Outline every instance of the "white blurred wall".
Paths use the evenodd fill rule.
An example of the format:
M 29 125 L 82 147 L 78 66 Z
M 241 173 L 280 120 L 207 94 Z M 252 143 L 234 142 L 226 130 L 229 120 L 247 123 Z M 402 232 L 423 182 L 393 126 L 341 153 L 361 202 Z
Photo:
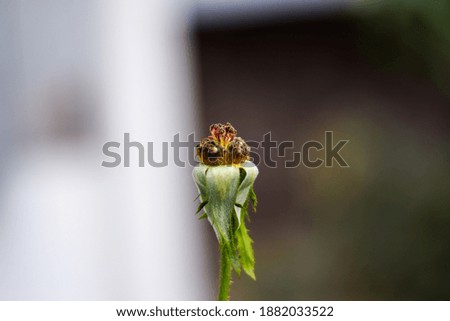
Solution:
M 193 101 L 191 75 L 192 63 L 186 25 L 188 3 L 171 1 L 58 1 L 41 0 L 37 1 L 0 1 L 1 50 L 0 97 L 0 123 L 2 134 L 0 141 L 0 300 L 142 300 L 213 299 L 215 282 L 211 279 L 206 258 L 202 226 L 193 216 L 195 191 L 190 168 L 178 168 L 173 165 L 163 168 L 102 168 L 102 143 L 112 140 L 122 142 L 124 133 L 129 132 L 133 140 L 142 142 L 153 141 L 157 147 L 178 132 L 184 137 L 196 128 L 196 112 Z

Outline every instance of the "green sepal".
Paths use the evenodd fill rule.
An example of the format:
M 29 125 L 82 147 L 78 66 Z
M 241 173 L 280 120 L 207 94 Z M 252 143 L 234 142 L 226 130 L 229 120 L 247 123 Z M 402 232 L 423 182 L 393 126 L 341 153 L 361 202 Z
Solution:
M 208 201 L 204 201 L 200 203 L 195 214 L 198 214 L 204 207 L 206 205 Z
M 253 190 L 253 185 L 258 173 L 257 167 L 252 162 L 246 162 L 241 167 L 233 166 L 208 166 L 201 164 L 194 168 L 193 176 L 199 190 L 201 202 L 197 210 L 198 214 L 203 208 L 204 212 L 198 219 L 207 218 L 214 230 L 218 239 L 221 250 L 225 252 L 233 268 L 239 276 L 242 268 L 251 278 L 255 279 L 254 268 L 254 255 L 252 247 L 252 241 L 245 226 L 245 218 L 247 214 L 248 203 L 251 199 L 254 209 L 256 205 L 256 197 Z
M 231 260 L 231 264 L 234 270 L 240 277 L 241 273 L 241 269 L 240 258 L 237 251 L 237 246 L 236 241 L 234 235 L 230 235 L 231 242 L 226 245 L 228 248 L 228 253 Z
M 241 213 L 244 207 L 246 208 L 248 199 L 250 194 L 253 189 L 253 185 L 256 178 L 259 172 L 257 168 L 253 163 L 249 162 L 245 162 L 240 169 L 241 176 L 241 180 L 236 197 L 235 207 L 235 211 L 238 222 L 237 228 L 239 228 L 242 221 L 245 217 Z M 246 213 L 246 211 L 243 212 Z
M 198 217 L 198 220 L 206 219 L 207 218 L 207 214 L 205 213 L 202 214 L 202 215 Z
M 252 186 L 249 193 L 249 200 L 250 200 L 252 204 L 252 208 L 253 212 L 256 212 L 257 206 L 257 202 L 258 204 L 256 193 L 255 194 L 254 190 L 253 186 Z
M 239 168 L 234 166 L 213 166 L 200 165 L 194 169 L 193 175 L 199 190 L 202 203 L 207 202 L 204 207 L 207 216 L 215 231 L 217 237 L 220 242 L 222 240 L 228 243 L 231 241 L 230 237 L 231 217 L 234 207 L 239 184 Z

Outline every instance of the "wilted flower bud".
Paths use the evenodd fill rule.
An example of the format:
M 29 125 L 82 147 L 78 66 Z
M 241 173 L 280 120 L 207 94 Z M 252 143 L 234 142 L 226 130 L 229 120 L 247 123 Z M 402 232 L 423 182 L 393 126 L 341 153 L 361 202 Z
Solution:
M 234 128 L 229 122 L 224 125 L 219 123 L 210 126 L 211 135 L 207 138 L 202 139 L 200 143 L 197 147 L 197 155 L 201 163 L 211 166 L 226 165 L 239 165 L 249 160 L 250 148 L 242 138 L 236 136 L 237 131 Z
M 255 280 L 254 269 L 254 256 L 252 246 L 252 242 L 245 225 L 245 220 L 248 215 L 247 207 L 250 200 L 253 204 L 253 208 L 256 208 L 256 196 L 253 189 L 253 185 L 258 173 L 257 167 L 249 161 L 250 149 L 243 139 L 236 136 L 237 132 L 230 123 L 224 124 L 214 124 L 210 126 L 211 137 L 202 139 L 197 148 L 197 155 L 201 164 L 194 168 L 193 175 L 200 194 L 201 203 L 197 212 L 204 210 L 204 214 L 199 218 L 208 218 L 215 232 L 219 242 L 221 253 L 221 279 L 219 293 L 219 300 L 227 300 L 231 277 L 231 265 L 240 276 L 241 267 L 251 277 Z
M 235 137 L 231 142 L 228 147 L 227 152 L 227 164 L 233 164 L 237 165 L 243 163 L 249 159 L 250 152 L 250 148 L 243 139 L 239 137 Z
M 214 140 L 210 138 L 203 138 L 197 148 L 197 155 L 200 161 L 204 164 L 215 166 L 224 164 L 224 148 L 220 145 Z

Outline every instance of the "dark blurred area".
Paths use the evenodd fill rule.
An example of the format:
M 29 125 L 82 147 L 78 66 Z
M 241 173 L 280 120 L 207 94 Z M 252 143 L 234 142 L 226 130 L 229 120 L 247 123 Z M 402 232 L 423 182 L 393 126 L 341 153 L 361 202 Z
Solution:
M 230 121 L 244 139 L 260 141 L 269 130 L 276 141 L 295 141 L 296 151 L 308 140 L 324 141 L 324 131 L 333 131 L 336 139 L 351 140 L 341 152 L 350 168 L 339 167 L 310 169 L 303 166 L 292 168 L 259 166 L 260 174 L 255 187 L 260 202 L 249 227 L 254 240 L 257 282 L 244 277 L 232 286 L 232 298 L 236 300 L 450 300 L 450 150 L 449 146 L 450 92 L 450 1 L 403 1 L 367 2 L 361 1 L 344 10 L 310 16 L 282 16 L 275 19 L 210 27 L 201 26 L 196 29 L 199 88 L 204 126 L 217 122 Z

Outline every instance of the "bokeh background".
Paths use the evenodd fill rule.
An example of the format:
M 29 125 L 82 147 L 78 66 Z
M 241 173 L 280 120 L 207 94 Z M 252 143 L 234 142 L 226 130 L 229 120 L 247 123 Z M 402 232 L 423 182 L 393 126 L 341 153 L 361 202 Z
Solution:
M 133 167 L 103 168 L 102 144 L 108 141 L 122 142 L 126 131 L 134 140 L 159 146 L 179 132 L 183 138 L 195 130 L 197 138 L 206 136 L 209 123 L 230 121 L 246 140 L 260 140 L 268 131 L 276 141 L 295 141 L 296 151 L 308 140 L 324 141 L 324 131 L 333 131 L 335 139 L 350 140 L 341 153 L 351 167 L 291 168 L 261 166 L 255 189 L 260 202 L 249 226 L 255 249 L 257 282 L 244 277 L 234 282 L 231 295 L 234 300 L 450 300 L 450 1 L 439 0 L 341 1 L 336 0 L 230 1 L 18 1 L 0 0 L 0 295 L 0 299 L 105 300 L 202 300 L 215 298 L 218 264 L 217 243 L 207 222 L 194 219 L 196 190 L 191 178 L 191 167 L 179 168 L 172 163 L 166 168 L 138 167 L 136 153 Z M 156 149 L 156 159 L 163 154 Z

